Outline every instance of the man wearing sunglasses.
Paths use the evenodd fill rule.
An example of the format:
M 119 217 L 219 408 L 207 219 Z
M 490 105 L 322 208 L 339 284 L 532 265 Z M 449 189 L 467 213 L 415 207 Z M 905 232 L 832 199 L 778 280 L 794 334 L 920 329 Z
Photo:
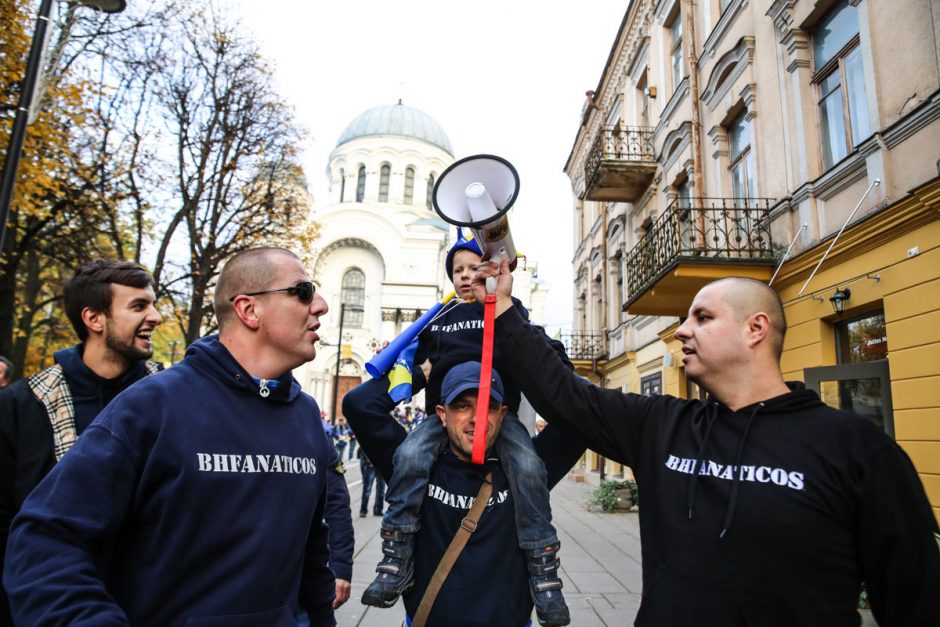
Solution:
M 143 380 L 114 401 L 86 431 L 81 440 L 27 499 L 11 531 L 4 576 L 17 624 L 94 622 L 99 624 L 170 625 L 197 624 L 292 625 L 303 611 L 313 627 L 333 626 L 334 577 L 328 566 L 327 530 L 323 523 L 331 446 L 316 418 L 321 410 L 291 376 L 291 370 L 315 357 L 319 318 L 328 311 L 296 256 L 284 249 L 264 248 L 239 253 L 226 264 L 216 286 L 214 304 L 220 332 L 191 344 L 183 361 L 164 373 Z

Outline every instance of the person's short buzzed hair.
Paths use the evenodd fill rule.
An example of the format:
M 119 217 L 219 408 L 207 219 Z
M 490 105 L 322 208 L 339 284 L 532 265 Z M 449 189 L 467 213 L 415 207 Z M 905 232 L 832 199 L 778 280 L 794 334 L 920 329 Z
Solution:
M 294 253 L 286 249 L 275 247 L 259 247 L 237 253 L 227 261 L 218 279 L 214 295 L 214 308 L 220 331 L 235 317 L 234 308 L 229 299 L 237 295 L 270 289 L 280 269 L 273 261 L 273 257 L 278 254 L 286 255 L 299 259 Z
M 113 295 L 111 285 L 115 284 L 142 289 L 155 286 L 153 278 L 147 270 L 138 264 L 130 261 L 104 260 L 96 260 L 81 266 L 72 278 L 67 281 L 64 287 L 64 306 L 67 315 L 81 342 L 86 341 L 89 334 L 82 318 L 82 311 L 87 308 L 110 316 Z
M 726 298 L 736 314 L 736 319 L 743 320 L 755 313 L 762 312 L 767 314 L 771 323 L 771 332 L 769 338 L 778 360 L 782 354 L 783 346 L 787 325 L 783 305 L 778 294 L 766 284 L 754 279 L 742 277 L 727 277 L 714 282 L 709 285 L 724 284 L 730 284 L 732 288 L 726 293 Z

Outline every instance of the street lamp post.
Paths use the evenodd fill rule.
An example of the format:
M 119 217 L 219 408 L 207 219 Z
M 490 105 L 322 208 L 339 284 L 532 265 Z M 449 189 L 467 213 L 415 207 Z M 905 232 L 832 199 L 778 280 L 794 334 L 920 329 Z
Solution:
M 28 124 L 29 112 L 40 71 L 40 66 L 53 0 L 42 0 L 32 41 L 13 126 L 7 151 L 0 186 L 0 251 L 2 249 L 18 166 Z M 115 13 L 125 10 L 126 0 L 78 0 L 75 4 L 92 8 L 105 13 Z
M 342 337 L 344 322 L 344 315 L 346 310 L 354 312 L 363 312 L 363 307 L 356 305 L 347 305 L 341 302 L 340 309 L 339 328 L 337 344 L 337 353 L 332 396 L 333 410 L 331 420 L 335 425 L 336 418 L 340 410 L 338 399 L 338 386 L 343 342 Z

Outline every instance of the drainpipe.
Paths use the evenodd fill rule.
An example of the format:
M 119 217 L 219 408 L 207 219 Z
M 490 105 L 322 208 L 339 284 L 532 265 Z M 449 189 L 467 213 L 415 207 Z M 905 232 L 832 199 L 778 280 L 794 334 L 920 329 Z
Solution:
M 598 356 L 592 356 L 592 372 L 598 377 L 599 387 L 606 388 L 606 376 L 603 372 L 599 371 L 597 366 L 598 362 Z M 604 481 L 606 474 L 606 458 L 596 452 L 594 453 L 598 455 L 599 479 L 600 481 Z
M 607 332 L 609 328 L 609 304 L 608 299 L 609 277 L 607 234 L 608 204 L 605 200 L 602 209 L 602 257 L 603 271 L 602 278 L 603 284 L 601 305 L 602 309 L 602 327 L 601 331 L 602 341 L 601 348 L 604 353 L 608 352 L 607 341 L 608 343 Z M 592 360 L 592 370 L 597 377 L 601 388 L 606 388 L 606 375 L 598 370 L 596 355 Z M 603 481 L 605 477 L 606 458 L 599 456 L 600 480 Z
M 689 73 L 689 83 L 691 114 L 692 135 L 691 139 L 693 168 L 693 198 L 704 198 L 704 192 L 701 157 L 701 130 L 699 93 L 694 11 L 692 0 L 682 0 L 680 19 L 684 19 L 683 29 L 684 37 L 683 47 L 685 47 Z M 704 211 L 698 210 L 696 220 L 696 245 L 704 250 L 706 243 L 704 239 L 705 225 Z

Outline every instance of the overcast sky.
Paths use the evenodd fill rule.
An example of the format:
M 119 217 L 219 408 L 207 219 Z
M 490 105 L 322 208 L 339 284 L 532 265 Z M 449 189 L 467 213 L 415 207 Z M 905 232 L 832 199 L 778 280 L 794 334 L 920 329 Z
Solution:
M 562 171 L 576 135 L 586 90 L 596 88 L 628 0 L 599 0 L 528 2 L 518 0 L 451 2 L 425 0 L 325 2 L 302 0 L 229 0 L 245 28 L 252 33 L 275 68 L 275 79 L 282 96 L 296 108 L 297 119 L 309 132 L 303 160 L 316 205 L 325 202 L 327 160 L 345 126 L 365 110 L 401 100 L 433 117 L 446 130 L 458 159 L 476 153 L 494 153 L 511 161 L 520 173 L 520 194 L 510 220 L 516 248 L 538 262 L 540 275 L 550 286 L 545 318 L 551 332 L 571 324 L 572 197 L 570 183 Z

